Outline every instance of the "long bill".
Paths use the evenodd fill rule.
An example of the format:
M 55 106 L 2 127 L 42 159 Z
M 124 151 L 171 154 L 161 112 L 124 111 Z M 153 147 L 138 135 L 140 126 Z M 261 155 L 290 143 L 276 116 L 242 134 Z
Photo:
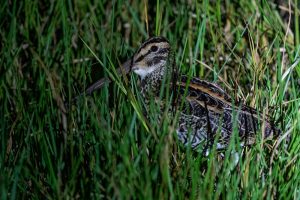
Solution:
M 73 100 L 77 100 L 79 97 L 84 96 L 89 96 L 94 92 L 97 90 L 101 89 L 105 83 L 110 83 L 112 80 L 110 78 L 106 77 L 104 77 L 94 83 L 90 86 L 83 92 L 74 98 Z M 117 69 L 117 73 L 118 75 L 122 75 L 124 76 L 128 74 L 131 70 L 131 64 L 132 60 L 130 59 L 125 62 L 126 63 L 121 64 L 119 68 Z

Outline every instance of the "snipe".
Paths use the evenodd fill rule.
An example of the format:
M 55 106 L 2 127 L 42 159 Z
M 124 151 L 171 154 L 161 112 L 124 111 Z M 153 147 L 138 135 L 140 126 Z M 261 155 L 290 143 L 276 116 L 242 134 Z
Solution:
M 216 138 L 217 149 L 222 149 L 227 147 L 234 129 L 236 129 L 241 141 L 242 145 L 249 145 L 254 143 L 257 134 L 263 134 L 264 139 L 279 135 L 280 130 L 273 126 L 268 119 L 254 109 L 232 99 L 222 88 L 215 84 L 196 78 L 191 78 L 177 73 L 175 64 L 172 59 L 171 47 L 169 41 L 163 37 L 152 37 L 144 42 L 136 52 L 130 61 L 126 61 L 125 71 L 127 72 L 131 70 L 140 76 L 141 82 L 140 84 L 142 96 L 147 106 L 151 100 L 159 97 L 163 81 L 169 74 L 171 78 L 168 86 L 173 95 L 173 102 L 172 110 L 180 108 L 177 105 L 181 105 L 179 120 L 177 130 L 178 139 L 186 145 L 190 144 L 193 149 L 200 147 L 207 147 L 212 144 Z M 87 91 L 90 93 L 102 84 L 103 79 L 90 87 Z

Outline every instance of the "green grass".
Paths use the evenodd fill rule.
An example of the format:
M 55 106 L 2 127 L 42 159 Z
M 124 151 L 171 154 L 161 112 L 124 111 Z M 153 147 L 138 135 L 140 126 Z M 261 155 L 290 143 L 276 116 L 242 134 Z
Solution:
M 300 164 L 299 160 L 300 142 L 300 65 L 291 68 L 300 56 L 299 36 L 299 0 L 291 0 L 291 22 L 288 26 L 288 11 L 279 8 L 269 1 L 192 1 L 188 4 L 159 1 L 149 5 L 146 0 L 129 3 L 125 1 L 61 1 L 13 0 L 2 2 L 0 10 L 0 130 L 0 199 L 64 199 L 68 198 L 157 199 L 175 198 L 180 199 L 300 199 Z M 286 139 L 274 149 L 268 147 L 277 145 L 276 140 L 263 144 L 261 140 L 251 148 L 241 149 L 232 144 L 231 148 L 235 148 L 241 155 L 238 165 L 233 167 L 229 149 L 226 153 L 222 161 L 214 150 L 208 157 L 181 146 L 172 130 L 176 123 L 170 119 L 160 124 L 152 120 L 147 125 L 140 109 L 138 78 L 132 74 L 127 85 L 122 78 L 94 93 L 92 97 L 83 98 L 66 114 L 63 101 L 71 103 L 71 99 L 96 80 L 113 72 L 114 68 L 131 56 L 138 47 L 148 36 L 157 34 L 167 37 L 173 45 L 177 64 L 181 71 L 222 85 L 233 97 L 239 97 L 244 102 L 271 116 L 282 130 L 283 134 L 289 133 L 291 142 L 284 146 Z M 285 60 L 282 52 L 285 47 Z M 220 56 L 224 57 L 223 61 L 219 61 Z M 287 2 L 282 8 L 288 8 Z

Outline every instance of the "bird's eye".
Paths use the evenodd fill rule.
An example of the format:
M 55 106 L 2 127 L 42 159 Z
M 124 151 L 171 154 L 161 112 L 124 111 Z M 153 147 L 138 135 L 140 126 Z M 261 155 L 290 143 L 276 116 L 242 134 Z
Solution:
M 158 49 L 158 47 L 156 46 L 151 46 L 151 50 L 152 52 L 156 52 Z

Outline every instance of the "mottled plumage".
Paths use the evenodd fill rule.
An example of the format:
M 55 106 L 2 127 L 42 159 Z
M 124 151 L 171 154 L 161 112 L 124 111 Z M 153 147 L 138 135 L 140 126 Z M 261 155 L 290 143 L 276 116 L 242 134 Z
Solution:
M 212 144 L 216 138 L 218 138 L 217 145 L 218 149 L 226 148 L 230 140 L 234 127 L 236 127 L 242 144 L 253 144 L 257 133 L 262 133 L 258 127 L 264 125 L 263 130 L 263 134 L 264 138 L 269 138 L 280 133 L 278 129 L 272 126 L 270 122 L 254 109 L 233 100 L 222 88 L 215 84 L 196 78 L 189 79 L 187 76 L 179 76 L 176 72 L 176 65 L 172 60 L 170 44 L 164 37 L 153 37 L 144 42 L 133 57 L 131 63 L 131 69 L 141 77 L 141 93 L 148 107 L 150 99 L 159 96 L 163 78 L 170 74 L 171 80 L 168 87 L 174 94 L 174 100 L 177 110 L 179 105 L 183 105 L 180 115 L 177 130 L 178 139 L 186 145 L 191 143 L 192 148 L 205 147 Z
M 198 148 L 204 150 L 208 149 L 215 141 L 217 145 L 217 149 L 223 149 L 227 147 L 234 129 L 237 130 L 242 145 L 249 145 L 254 143 L 257 134 L 263 134 L 264 139 L 279 135 L 280 130 L 271 124 L 267 116 L 264 116 L 256 110 L 241 103 L 233 99 L 218 85 L 196 78 L 191 78 L 177 73 L 177 67 L 174 61 L 169 41 L 163 37 L 152 37 L 143 43 L 131 59 L 124 63 L 122 67 L 118 69 L 119 74 L 122 71 L 126 73 L 133 71 L 140 76 L 141 80 L 139 87 L 143 99 L 146 106 L 145 110 L 147 115 L 149 111 L 149 104 L 153 101 L 158 104 L 161 109 L 159 120 L 162 120 L 162 114 L 165 109 L 166 99 L 160 97 L 162 87 L 171 91 L 173 98 L 171 101 L 172 106 L 168 109 L 169 117 L 173 117 L 174 111 L 179 110 L 180 114 L 176 131 L 179 139 L 185 145 L 191 144 L 193 149 Z M 90 94 L 95 90 L 102 87 L 105 82 L 111 81 L 105 78 L 96 82 L 86 90 L 86 94 Z

